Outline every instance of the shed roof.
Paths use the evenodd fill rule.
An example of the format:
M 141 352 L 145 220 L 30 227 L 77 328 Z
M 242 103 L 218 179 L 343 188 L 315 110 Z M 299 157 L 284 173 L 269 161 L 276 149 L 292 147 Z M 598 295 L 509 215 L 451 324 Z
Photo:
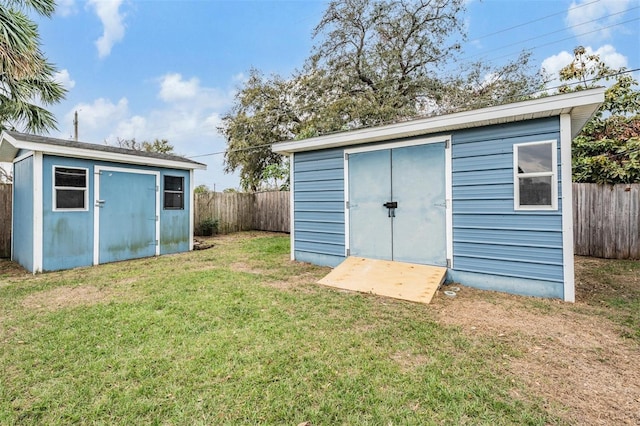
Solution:
M 206 165 L 177 155 L 142 151 L 104 145 L 66 140 L 11 131 L 3 131 L 0 140 L 0 162 L 10 162 L 14 160 L 20 150 L 42 152 L 47 154 L 78 158 L 93 159 L 122 163 L 182 169 L 206 169 Z
M 273 145 L 273 151 L 282 154 L 331 148 L 395 139 L 433 134 L 483 126 L 508 123 L 569 114 L 571 118 L 572 137 L 576 136 L 588 120 L 592 117 L 604 100 L 605 87 L 545 97 L 530 100 L 444 115 L 422 118 L 375 127 L 365 128 L 344 132 L 334 133 L 302 140 L 281 142 Z

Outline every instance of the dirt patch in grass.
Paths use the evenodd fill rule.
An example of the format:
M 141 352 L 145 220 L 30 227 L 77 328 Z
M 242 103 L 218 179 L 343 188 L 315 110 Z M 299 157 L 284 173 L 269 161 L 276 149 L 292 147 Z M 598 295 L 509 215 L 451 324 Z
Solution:
M 8 259 L 0 259 L 0 278 L 4 278 L 25 276 L 29 274 L 28 272 L 17 263 L 12 261 Z M 2 285 L 2 282 L 0 282 L 0 285 Z
M 547 410 L 573 424 L 640 424 L 640 347 L 632 340 L 622 338 L 616 324 L 592 312 L 593 308 L 580 301 L 573 305 L 557 301 L 536 299 L 486 292 L 462 287 L 456 298 L 447 298 L 440 292 L 432 304 L 438 320 L 446 324 L 460 326 L 470 337 L 484 338 L 488 337 L 503 340 L 517 352 L 517 356 L 506 354 L 504 367 L 507 373 L 522 380 L 527 386 L 527 392 L 543 400 Z
M 98 304 L 108 302 L 121 295 L 121 293 L 110 288 L 101 289 L 91 286 L 81 286 L 77 287 L 59 287 L 49 290 L 35 293 L 25 298 L 22 302 L 22 306 L 28 309 L 41 309 L 49 311 L 65 308 Z

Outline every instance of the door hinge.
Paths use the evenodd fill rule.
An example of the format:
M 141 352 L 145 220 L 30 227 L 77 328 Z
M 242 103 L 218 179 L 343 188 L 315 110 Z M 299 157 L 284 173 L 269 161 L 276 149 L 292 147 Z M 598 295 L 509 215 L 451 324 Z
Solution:
M 445 149 L 449 149 L 450 147 L 451 142 L 450 139 L 446 139 L 448 140 L 445 140 Z
M 350 256 L 350 249 L 346 249 L 346 255 L 349 256 Z
M 159 245 L 159 241 L 157 238 L 155 241 L 155 246 L 158 246 Z
M 451 259 L 446 259 L 446 266 L 447 268 L 451 268 L 452 263 Z
M 349 156 L 349 155 L 348 153 L 344 153 L 344 159 L 347 160 L 348 160 Z
M 347 201 L 345 203 L 345 208 L 348 209 L 350 208 L 350 203 L 351 202 Z

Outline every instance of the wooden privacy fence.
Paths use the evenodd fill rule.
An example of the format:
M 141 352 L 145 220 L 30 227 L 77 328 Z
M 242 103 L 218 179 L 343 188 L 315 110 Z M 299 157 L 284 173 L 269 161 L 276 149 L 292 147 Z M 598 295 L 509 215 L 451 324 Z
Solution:
M 0 258 L 6 257 L 10 257 L 11 253 L 11 233 L 12 195 L 12 184 L 0 184 Z
M 226 233 L 250 230 L 259 230 L 281 232 L 290 232 L 289 211 L 289 199 L 290 195 L 288 191 L 278 192 L 244 193 L 226 193 L 212 192 L 195 194 L 195 224 L 197 229 L 199 223 L 207 219 L 213 219 L 218 221 L 218 229 L 220 233 Z
M 607 258 L 630 259 L 640 259 L 640 184 L 627 184 L 605 185 L 573 183 L 573 204 L 574 246 L 575 254 L 580 255 Z

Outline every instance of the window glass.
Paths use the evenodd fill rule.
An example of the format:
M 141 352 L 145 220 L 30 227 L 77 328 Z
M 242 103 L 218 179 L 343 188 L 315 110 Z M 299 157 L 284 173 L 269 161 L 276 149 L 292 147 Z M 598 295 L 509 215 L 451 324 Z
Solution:
M 518 147 L 518 173 L 525 173 L 548 172 L 552 172 L 552 144 L 548 143 L 543 144 L 527 145 Z
M 164 209 L 184 209 L 184 177 L 168 176 L 164 176 Z
M 183 191 L 183 178 L 181 177 L 169 176 L 165 176 L 165 191 Z
M 84 191 L 74 190 L 70 190 L 56 189 L 56 209 L 85 209 L 85 196 Z
M 54 167 L 54 210 L 87 210 L 87 170 L 83 169 L 60 167 Z
M 55 187 L 78 187 L 82 188 L 86 187 L 86 171 L 82 169 L 77 169 L 63 168 L 55 167 Z
M 544 177 L 531 177 L 519 178 L 520 204 L 522 206 L 550 206 L 552 203 L 552 176 L 546 176 Z
M 554 159 L 555 141 L 544 141 L 546 142 L 519 144 L 514 145 L 515 166 L 514 175 L 514 209 L 533 210 L 557 209 L 556 190 L 557 183 L 556 168 Z

